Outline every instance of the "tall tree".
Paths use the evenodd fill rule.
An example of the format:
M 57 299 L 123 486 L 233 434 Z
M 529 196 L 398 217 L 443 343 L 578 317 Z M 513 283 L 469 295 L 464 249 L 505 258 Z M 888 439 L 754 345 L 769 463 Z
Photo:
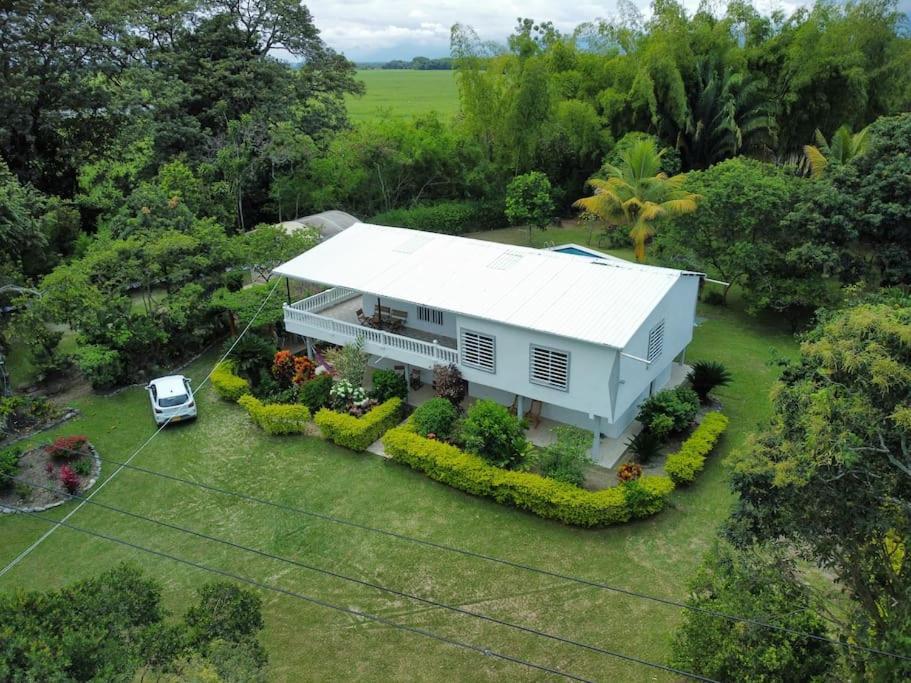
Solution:
M 700 197 L 684 189 L 685 175 L 681 174 L 669 177 L 660 170 L 662 154 L 651 139 L 642 139 L 635 142 L 621 154 L 620 166 L 606 165 L 606 179 L 593 178 L 588 181 L 595 191 L 593 195 L 577 200 L 573 205 L 597 216 L 612 226 L 628 228 L 638 262 L 644 262 L 646 254 L 646 244 L 655 233 L 657 223 L 662 220 L 696 211 Z
M 130 13 L 127 6 L 108 0 L 15 0 L 0 7 L 0 110 L 0 152 L 16 175 L 44 191 L 67 195 L 73 192 L 78 164 L 106 145 L 116 133 L 125 113 L 114 106 L 119 79 L 129 65 L 133 43 L 128 34 Z
M 846 591 L 851 605 L 845 618 L 834 607 L 825 615 L 839 627 L 845 640 L 911 656 L 908 628 L 911 623 L 911 568 L 905 554 L 911 533 L 911 382 L 911 301 L 906 294 L 886 294 L 848 309 L 823 315 L 818 326 L 804 337 L 800 358 L 786 368 L 773 395 L 773 414 L 767 426 L 751 440 L 736 461 L 731 484 L 739 499 L 728 532 L 747 552 L 755 544 L 771 544 L 834 575 Z M 854 652 L 853 667 L 879 680 L 900 680 L 911 674 L 907 661 Z

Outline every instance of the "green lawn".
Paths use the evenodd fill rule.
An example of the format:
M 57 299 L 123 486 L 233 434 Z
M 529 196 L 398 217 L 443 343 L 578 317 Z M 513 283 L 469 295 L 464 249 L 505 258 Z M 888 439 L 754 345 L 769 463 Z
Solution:
M 346 103 L 351 120 L 355 122 L 367 120 L 386 113 L 400 119 L 433 111 L 448 117 L 457 113 L 459 105 L 455 71 L 388 70 L 363 70 L 358 72 L 357 78 L 365 83 L 366 94 L 360 97 L 346 96 Z
M 735 382 L 718 392 L 732 427 L 695 486 L 674 494 L 670 510 L 643 522 L 595 531 L 570 528 L 455 491 L 406 468 L 371 455 L 354 454 L 312 437 L 269 438 L 253 427 L 239 407 L 219 402 L 208 388 L 199 395 L 200 420 L 167 429 L 136 458 L 136 464 L 373 525 L 662 596 L 684 599 L 685 583 L 731 504 L 722 461 L 768 412 L 767 393 L 777 371 L 767 363 L 771 348 L 791 356 L 797 348 L 790 335 L 744 316 L 739 310 L 700 306 L 701 323 L 687 357 L 720 360 L 731 369 Z M 98 495 L 98 500 L 309 563 L 647 659 L 666 660 L 679 610 L 447 553 L 219 495 L 125 470 Z M 540 674 L 386 627 L 343 615 L 264 591 L 265 644 L 271 658 L 271 680 L 543 680 Z M 435 610 L 274 561 L 250 556 L 87 505 L 70 522 L 281 586 L 599 680 L 673 680 L 664 674 L 455 614 Z M 212 576 L 63 528 L 58 531 L 0 582 L 0 589 L 46 588 L 96 573 L 123 559 L 136 562 L 165 584 L 165 604 L 176 612 L 187 604 L 193 590 Z M 111 397 L 91 396 L 78 402 L 83 417 L 49 434 L 87 433 L 103 455 L 125 459 L 154 429 L 145 392 L 134 387 Z M 0 563 L 6 563 L 47 528 L 44 523 L 20 516 L 0 517 Z M 210 353 L 188 369 L 198 383 L 215 359 Z M 48 513 L 58 519 L 71 507 Z

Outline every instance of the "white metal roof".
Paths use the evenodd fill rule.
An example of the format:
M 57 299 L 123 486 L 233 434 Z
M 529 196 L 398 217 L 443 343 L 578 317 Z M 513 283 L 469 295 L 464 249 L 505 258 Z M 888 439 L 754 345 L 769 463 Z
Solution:
M 275 269 L 275 273 L 297 279 L 349 288 L 381 296 L 413 302 L 438 309 L 622 349 L 677 280 L 687 274 L 682 271 L 635 264 L 617 259 L 602 259 L 406 229 L 359 223 Z

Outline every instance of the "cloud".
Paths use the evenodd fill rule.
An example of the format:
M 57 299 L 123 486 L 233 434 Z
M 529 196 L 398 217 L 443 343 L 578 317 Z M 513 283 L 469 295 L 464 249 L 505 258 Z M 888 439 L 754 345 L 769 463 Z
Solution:
M 449 30 L 455 22 L 472 26 L 482 39 L 504 42 L 515 26 L 517 17 L 531 17 L 537 20 L 550 20 L 560 30 L 569 32 L 581 23 L 616 13 L 616 0 L 604 2 L 553 0 L 526 0 L 522 2 L 487 0 L 354 0 L 350 2 L 309 3 L 310 9 L 325 41 L 332 47 L 356 61 L 380 61 L 395 58 L 409 59 L 418 55 L 437 57 L 449 55 Z M 775 9 L 791 11 L 802 5 L 811 4 L 811 0 L 755 0 L 757 7 L 765 13 Z M 649 0 L 633 0 L 644 14 L 648 13 Z M 691 12 L 698 6 L 700 0 L 682 0 Z M 911 0 L 900 0 L 900 7 L 907 12 Z

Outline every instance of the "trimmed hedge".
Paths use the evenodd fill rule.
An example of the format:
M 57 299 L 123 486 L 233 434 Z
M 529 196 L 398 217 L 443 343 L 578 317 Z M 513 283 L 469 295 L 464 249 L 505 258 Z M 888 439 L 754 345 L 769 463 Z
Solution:
M 409 422 L 388 432 L 383 439 L 386 452 L 390 457 L 426 474 L 436 480 L 472 494 L 487 497 L 531 512 L 539 516 L 582 527 L 606 526 L 652 515 L 663 509 L 675 485 L 667 477 L 643 477 L 632 486 L 624 485 L 593 492 L 532 473 L 507 470 L 487 464 L 482 458 L 462 451 L 454 446 L 420 436 Z
M 326 438 L 341 446 L 357 451 L 364 451 L 370 445 L 398 423 L 401 414 L 402 400 L 397 397 L 393 397 L 358 418 L 346 413 L 341 413 L 325 408 L 316 413 L 315 422 Z
M 701 423 L 684 442 L 679 450 L 667 457 L 664 469 L 666 473 L 677 484 L 685 484 L 692 483 L 703 468 L 707 457 L 728 425 L 728 418 L 720 412 L 711 412 L 705 415 Z
M 505 207 L 503 202 L 491 201 L 444 201 L 435 203 L 419 204 L 410 208 L 393 209 L 373 216 L 369 221 L 375 224 L 396 226 L 425 231 L 456 235 L 460 235 L 469 232 L 498 229 L 510 224 L 505 215 Z
M 250 394 L 244 394 L 237 403 L 247 411 L 254 423 L 270 435 L 280 435 L 304 433 L 311 416 L 310 410 L 306 406 L 299 404 L 266 404 Z
M 210 379 L 213 386 L 220 398 L 227 401 L 235 402 L 250 391 L 250 386 L 248 381 L 234 373 L 234 364 L 230 361 L 222 361 L 216 366 L 211 375 Z

